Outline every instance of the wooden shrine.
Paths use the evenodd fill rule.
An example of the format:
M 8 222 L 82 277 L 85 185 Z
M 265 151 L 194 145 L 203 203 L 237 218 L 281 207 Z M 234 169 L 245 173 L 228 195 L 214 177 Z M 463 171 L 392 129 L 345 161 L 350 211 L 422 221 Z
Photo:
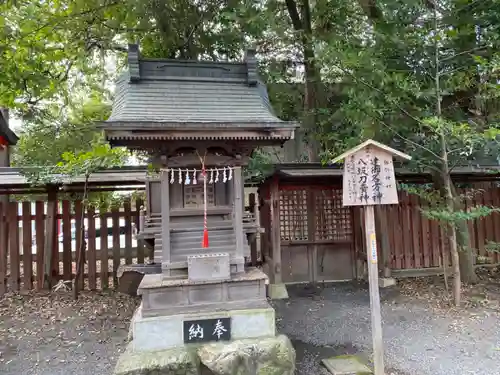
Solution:
M 280 120 L 273 113 L 265 86 L 257 76 L 257 61 L 253 50 L 246 51 L 244 62 L 215 62 L 141 58 L 138 45 L 129 45 L 128 70 L 118 79 L 112 113 L 109 119 L 100 125 L 111 145 L 144 151 L 149 155 L 157 172 L 146 179 L 146 200 L 144 228 L 140 234 L 145 240 L 154 242 L 154 261 L 161 264 L 162 273 L 145 275 L 139 287 L 143 302 L 132 323 L 134 350 L 155 350 L 178 346 L 195 337 L 199 330 L 230 318 L 232 333 L 224 336 L 233 339 L 275 335 L 274 311 L 266 300 L 266 275 L 258 269 L 245 269 L 244 257 L 250 255 L 245 233 L 250 228 L 244 217 L 244 187 L 242 170 L 256 147 L 282 144 L 293 137 L 298 124 Z M 157 327 L 167 321 L 175 332 L 168 334 Z M 260 324 L 250 328 L 246 319 L 251 316 Z M 156 339 L 151 330 L 161 333 Z

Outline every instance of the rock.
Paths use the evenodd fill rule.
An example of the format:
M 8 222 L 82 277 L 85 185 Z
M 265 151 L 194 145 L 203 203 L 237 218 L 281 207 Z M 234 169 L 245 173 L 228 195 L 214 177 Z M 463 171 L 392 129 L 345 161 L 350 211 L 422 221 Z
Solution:
M 266 338 L 237 340 L 232 342 L 226 343 L 222 342 L 203 345 L 198 350 L 198 355 L 202 363 L 215 375 L 290 375 L 294 374 L 296 357 L 294 349 L 288 337 L 281 335 L 276 337 Z
M 113 374 L 116 375 L 158 375 L 162 374 L 175 375 L 200 375 L 200 363 L 195 351 L 184 348 L 178 348 L 161 351 L 151 352 L 135 352 L 131 349 L 133 344 L 129 344 L 125 352 L 119 358 Z
M 130 342 L 133 340 L 133 326 L 134 325 L 130 324 L 127 336 L 127 340 L 125 341 Z
M 117 277 L 119 281 L 117 290 L 118 292 L 127 294 L 132 296 L 136 296 L 137 294 L 138 287 L 143 278 L 145 274 L 161 273 L 161 265 L 155 264 L 134 264 L 132 265 L 120 265 L 117 271 Z
M 131 342 L 133 339 L 133 323 L 136 317 L 136 315 L 140 314 L 140 307 L 138 307 L 134 312 L 133 316 L 131 321 L 133 322 L 129 325 L 129 328 L 127 338 L 127 342 Z

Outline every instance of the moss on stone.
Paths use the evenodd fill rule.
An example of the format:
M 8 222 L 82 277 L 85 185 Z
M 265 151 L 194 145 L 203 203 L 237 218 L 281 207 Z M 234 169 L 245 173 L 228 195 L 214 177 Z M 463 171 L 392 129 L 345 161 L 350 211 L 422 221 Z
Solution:
M 200 371 L 200 361 L 195 351 L 184 348 L 180 348 L 151 352 L 133 352 L 130 344 L 126 351 L 121 355 L 115 368 L 114 375 L 157 375 L 161 374 L 178 375 L 198 375 Z

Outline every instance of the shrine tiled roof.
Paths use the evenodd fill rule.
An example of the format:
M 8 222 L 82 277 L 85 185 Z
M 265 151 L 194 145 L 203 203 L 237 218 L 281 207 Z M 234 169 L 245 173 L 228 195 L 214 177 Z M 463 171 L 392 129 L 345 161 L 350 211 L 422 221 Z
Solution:
M 137 46 L 129 46 L 129 69 L 117 81 L 111 117 L 100 127 L 110 130 L 128 130 L 197 129 L 216 130 L 226 128 L 296 128 L 298 124 L 283 121 L 276 117 L 270 104 L 266 87 L 257 76 L 257 63 L 253 53 L 249 51 L 243 63 L 189 61 L 140 58 Z

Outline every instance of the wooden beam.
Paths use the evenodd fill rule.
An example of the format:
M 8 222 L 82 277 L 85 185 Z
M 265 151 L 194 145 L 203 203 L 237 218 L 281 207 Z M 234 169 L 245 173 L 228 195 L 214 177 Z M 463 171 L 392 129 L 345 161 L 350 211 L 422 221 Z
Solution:
M 377 260 L 377 246 L 374 213 L 374 207 L 370 205 L 364 207 L 366 235 L 366 245 L 368 256 L 369 292 L 370 298 L 373 351 L 375 375 L 384 375 L 384 359 L 383 355 L 384 349 L 382 333 L 382 326 L 381 311 L 379 289 L 379 284 Z
M 282 283 L 281 264 L 281 252 L 280 229 L 279 204 L 279 186 L 276 178 L 272 183 L 270 189 L 270 203 L 271 231 L 270 235 L 271 239 L 271 254 L 272 261 L 270 265 L 270 273 L 271 283 L 276 284 Z

